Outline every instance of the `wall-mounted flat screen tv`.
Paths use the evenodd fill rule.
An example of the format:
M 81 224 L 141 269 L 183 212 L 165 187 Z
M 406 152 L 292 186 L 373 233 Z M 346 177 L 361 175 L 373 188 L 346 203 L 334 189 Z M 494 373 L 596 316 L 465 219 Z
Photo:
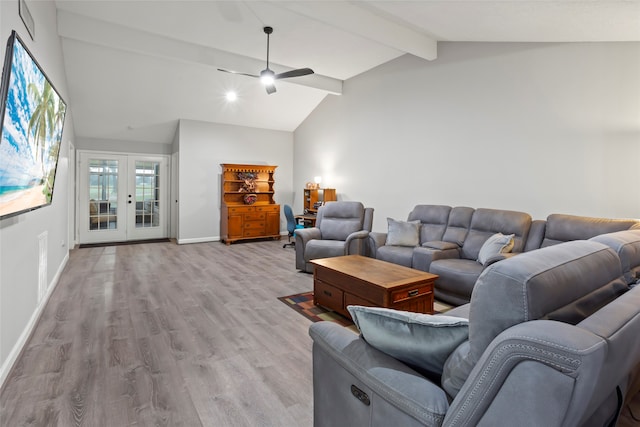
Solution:
M 12 216 L 51 204 L 52 200 L 66 109 L 66 104 L 15 31 L 14 30 L 8 40 L 1 83 L 0 98 L 0 120 L 2 124 L 0 144 L 0 219 Z

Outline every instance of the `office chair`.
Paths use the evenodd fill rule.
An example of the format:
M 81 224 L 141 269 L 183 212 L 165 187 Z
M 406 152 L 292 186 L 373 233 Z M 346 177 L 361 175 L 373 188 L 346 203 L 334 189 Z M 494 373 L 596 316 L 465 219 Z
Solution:
M 285 216 L 287 220 L 287 224 L 288 238 L 289 243 L 284 244 L 282 248 L 286 248 L 288 246 L 295 247 L 295 239 L 292 243 L 290 238 L 295 237 L 295 229 L 305 228 L 301 225 L 297 224 L 291 207 L 285 204 L 283 208 Z

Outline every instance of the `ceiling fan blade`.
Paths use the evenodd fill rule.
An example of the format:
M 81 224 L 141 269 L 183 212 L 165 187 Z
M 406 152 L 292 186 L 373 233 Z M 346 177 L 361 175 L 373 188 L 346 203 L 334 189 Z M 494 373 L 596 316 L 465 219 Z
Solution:
M 276 91 L 275 85 L 271 84 L 272 85 L 265 85 L 266 92 L 269 94 L 275 93 Z
M 218 68 L 218 71 L 234 74 L 242 75 L 256 78 L 260 78 L 259 77 L 258 75 L 240 72 L 229 70 Z
M 301 69 L 296 69 L 277 74 L 274 77 L 274 79 L 282 79 L 296 77 L 313 74 L 314 72 L 312 69 L 308 68 L 303 68 Z

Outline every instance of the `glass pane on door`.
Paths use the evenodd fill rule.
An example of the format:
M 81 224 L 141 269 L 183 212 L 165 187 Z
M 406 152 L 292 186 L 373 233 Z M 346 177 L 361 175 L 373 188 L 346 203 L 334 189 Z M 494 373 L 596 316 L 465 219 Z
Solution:
M 160 223 L 159 199 L 160 195 L 160 162 L 154 161 L 146 161 L 136 160 L 135 165 L 135 204 L 136 208 L 135 223 L 135 228 L 150 227 L 158 227 Z
M 118 208 L 117 198 L 118 182 L 118 160 L 96 159 L 90 159 L 89 164 L 89 229 L 93 230 L 116 229 Z

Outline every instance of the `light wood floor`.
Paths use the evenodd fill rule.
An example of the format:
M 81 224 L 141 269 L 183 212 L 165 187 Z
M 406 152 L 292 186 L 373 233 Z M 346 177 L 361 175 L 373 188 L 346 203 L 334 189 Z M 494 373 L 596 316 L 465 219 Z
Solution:
M 276 297 L 312 290 L 312 276 L 295 270 L 295 249 L 282 247 L 282 240 L 225 245 L 220 243 L 182 245 L 158 243 L 71 250 L 70 259 L 34 333 L 0 394 L 0 426 L 128 426 L 312 426 L 311 340 L 308 335 L 309 321 L 280 302 Z
M 8 426 L 234 426 L 312 426 L 311 340 L 308 335 L 309 321 L 280 302 L 276 297 L 312 290 L 312 275 L 295 271 L 294 248 L 282 248 L 282 240 L 234 244 L 229 246 L 219 243 L 184 245 L 158 243 L 71 250 L 69 262 L 33 334 L 0 393 L 0 426 Z M 639 426 L 626 407 L 619 426 Z M 640 397 L 639 393 L 633 403 L 633 415 L 640 415 Z

